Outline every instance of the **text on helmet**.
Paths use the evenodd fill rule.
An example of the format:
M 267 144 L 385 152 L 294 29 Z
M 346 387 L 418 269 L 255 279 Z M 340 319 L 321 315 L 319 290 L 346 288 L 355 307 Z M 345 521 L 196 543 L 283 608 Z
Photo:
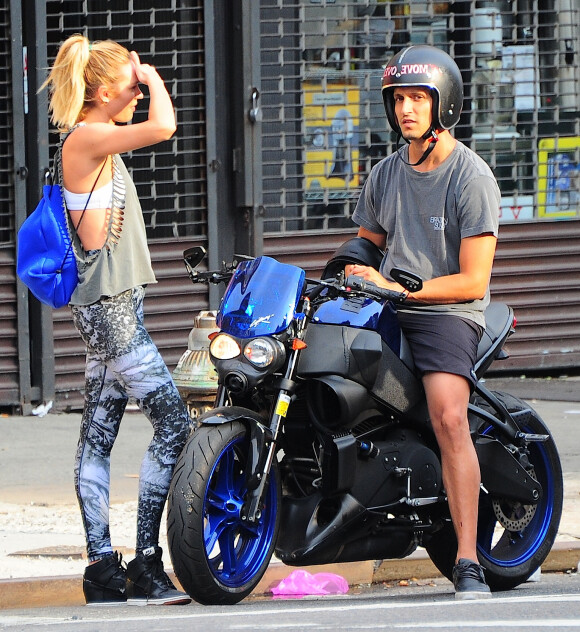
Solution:
M 399 67 L 395 66 L 387 66 L 384 73 L 384 77 L 408 75 L 426 75 L 431 76 L 438 73 L 439 71 L 438 67 L 431 64 L 403 64 Z

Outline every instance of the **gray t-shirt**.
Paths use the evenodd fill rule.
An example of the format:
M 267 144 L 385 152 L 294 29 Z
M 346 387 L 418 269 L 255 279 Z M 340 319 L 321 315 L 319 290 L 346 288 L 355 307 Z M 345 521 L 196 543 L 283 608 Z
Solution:
M 483 160 L 458 140 L 454 149 L 448 158 L 434 170 L 421 172 L 406 164 L 394 153 L 375 165 L 363 186 L 353 217 L 356 224 L 374 233 L 386 233 L 387 248 L 380 272 L 389 280 L 392 267 L 402 268 L 420 275 L 424 280 L 459 273 L 459 246 L 462 238 L 486 234 L 498 235 L 500 192 L 492 171 Z M 403 309 L 452 314 L 469 319 L 485 327 L 483 312 L 489 301 L 489 287 L 483 299 L 463 303 L 443 305 L 406 305 Z M 401 156 L 408 162 L 408 147 L 403 147 Z

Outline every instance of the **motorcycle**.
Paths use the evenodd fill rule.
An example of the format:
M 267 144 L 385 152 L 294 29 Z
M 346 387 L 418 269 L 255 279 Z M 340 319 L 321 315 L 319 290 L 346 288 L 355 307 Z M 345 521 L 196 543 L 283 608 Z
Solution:
M 306 278 L 304 270 L 266 256 L 238 259 L 216 271 L 197 271 L 206 251 L 194 247 L 183 254 L 192 282 L 227 284 L 216 319 L 218 331 L 212 333 L 209 351 L 219 382 L 214 407 L 200 416 L 177 463 L 169 495 L 167 521 L 170 555 L 177 578 L 192 598 L 203 604 L 235 604 L 253 592 L 274 555 L 289 567 L 406 557 L 422 545 L 439 571 L 451 580 L 457 545 L 441 474 L 440 453 L 430 424 L 421 380 L 416 375 L 409 348 L 398 324 L 395 307 L 405 296 L 343 273 L 319 280 Z M 516 588 L 541 566 L 554 543 L 562 511 L 563 487 L 561 464 L 553 438 L 537 412 L 525 402 L 507 393 L 489 391 L 481 378 L 494 360 L 505 356 L 504 343 L 515 330 L 514 312 L 506 304 L 492 302 L 486 310 L 487 327 L 479 346 L 475 372 L 479 380 L 468 406 L 469 426 L 482 471 L 477 540 L 478 556 L 492 592 Z M 421 279 L 406 271 L 394 269 L 391 276 L 412 293 L 422 287 Z

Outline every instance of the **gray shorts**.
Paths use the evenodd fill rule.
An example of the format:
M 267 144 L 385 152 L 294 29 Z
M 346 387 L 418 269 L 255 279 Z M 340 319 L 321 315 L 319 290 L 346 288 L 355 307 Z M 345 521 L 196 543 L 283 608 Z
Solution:
M 477 381 L 473 368 L 476 360 L 477 349 L 483 330 L 477 323 L 457 316 L 446 314 L 433 314 L 402 312 L 398 312 L 399 322 L 411 349 L 416 369 L 421 376 L 429 372 L 442 372 L 460 375 L 466 378 L 470 384 L 472 391 Z

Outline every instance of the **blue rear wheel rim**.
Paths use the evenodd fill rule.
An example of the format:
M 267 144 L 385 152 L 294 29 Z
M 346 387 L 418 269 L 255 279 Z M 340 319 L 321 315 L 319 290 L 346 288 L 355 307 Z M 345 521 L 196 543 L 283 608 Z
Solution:
M 522 523 L 522 527 L 514 530 L 507 529 L 498 518 L 490 499 L 482 496 L 479 509 L 477 544 L 479 554 L 494 565 L 506 568 L 517 567 L 529 561 L 543 544 L 548 534 L 552 518 L 555 493 L 555 483 L 546 446 L 542 443 L 534 443 L 529 446 L 530 460 L 533 464 L 535 477 L 542 486 L 543 492 L 542 498 L 536 506 L 522 506 L 506 500 L 500 502 L 502 514 Z M 528 428 L 523 432 L 535 432 Z
M 211 471 L 204 501 L 204 542 L 206 555 L 211 571 L 220 583 L 230 588 L 242 588 L 255 577 L 266 560 L 269 560 L 272 541 L 275 529 L 277 506 L 277 489 L 271 472 L 265 495 L 265 501 L 260 518 L 255 525 L 249 525 L 241 519 L 241 511 L 247 494 L 245 470 L 247 447 L 243 437 L 239 437 L 226 445 L 218 457 Z

